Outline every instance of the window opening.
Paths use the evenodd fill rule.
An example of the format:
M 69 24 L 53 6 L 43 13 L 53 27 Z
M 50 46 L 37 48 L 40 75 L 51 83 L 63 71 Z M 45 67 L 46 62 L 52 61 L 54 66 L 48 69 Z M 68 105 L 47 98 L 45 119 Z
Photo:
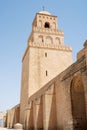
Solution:
M 48 73 L 46 69 L 46 76 L 48 76 Z
M 47 53 L 45 53 L 45 57 L 47 57 Z
M 46 28 L 50 28 L 50 24 L 47 22 L 46 22 L 44 27 Z

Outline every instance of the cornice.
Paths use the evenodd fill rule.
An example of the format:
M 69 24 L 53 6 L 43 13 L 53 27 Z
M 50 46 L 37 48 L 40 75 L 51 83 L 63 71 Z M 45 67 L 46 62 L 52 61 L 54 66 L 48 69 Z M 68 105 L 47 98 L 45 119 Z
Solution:
M 35 47 L 42 48 L 53 49 L 65 51 L 72 51 L 72 48 L 68 46 L 62 45 L 49 44 L 39 43 L 30 42 L 29 45 L 29 47 Z

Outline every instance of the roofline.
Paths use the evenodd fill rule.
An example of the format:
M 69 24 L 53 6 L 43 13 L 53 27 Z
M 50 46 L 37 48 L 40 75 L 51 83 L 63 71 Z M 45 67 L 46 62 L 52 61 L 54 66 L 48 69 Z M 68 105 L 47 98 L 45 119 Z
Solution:
M 36 13 L 37 16 L 37 14 L 44 15 L 51 16 L 54 17 L 58 17 L 54 15 L 45 14 L 41 13 Z

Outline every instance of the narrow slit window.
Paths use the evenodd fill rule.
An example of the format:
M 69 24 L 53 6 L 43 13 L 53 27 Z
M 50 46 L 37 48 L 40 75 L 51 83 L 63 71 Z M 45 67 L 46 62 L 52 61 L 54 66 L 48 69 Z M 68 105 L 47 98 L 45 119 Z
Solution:
M 48 73 L 46 69 L 46 76 L 48 76 Z
M 45 53 L 45 57 L 47 57 L 47 53 Z

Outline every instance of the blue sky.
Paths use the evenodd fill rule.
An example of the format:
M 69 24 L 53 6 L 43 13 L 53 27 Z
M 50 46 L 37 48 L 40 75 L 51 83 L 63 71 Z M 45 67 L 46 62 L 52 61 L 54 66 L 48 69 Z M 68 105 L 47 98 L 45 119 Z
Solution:
M 58 28 L 64 31 L 64 35 L 65 45 L 67 45 L 72 46 L 73 50 L 73 56 L 74 62 L 76 59 L 76 54 L 83 46 L 84 41 L 87 39 L 87 0 L 71 0 L 73 1 L 67 0 L 65 1 L 63 0 L 16 0 L 0 0 L 0 111 L 5 111 L 10 108 L 19 103 L 20 101 L 20 94 L 21 80 L 22 64 L 21 60 L 25 50 L 27 46 L 27 41 L 32 28 L 31 29 L 33 19 L 34 19 L 36 13 L 40 11 L 42 11 L 42 7 L 45 6 L 45 10 L 49 12 L 54 15 L 58 16 Z

